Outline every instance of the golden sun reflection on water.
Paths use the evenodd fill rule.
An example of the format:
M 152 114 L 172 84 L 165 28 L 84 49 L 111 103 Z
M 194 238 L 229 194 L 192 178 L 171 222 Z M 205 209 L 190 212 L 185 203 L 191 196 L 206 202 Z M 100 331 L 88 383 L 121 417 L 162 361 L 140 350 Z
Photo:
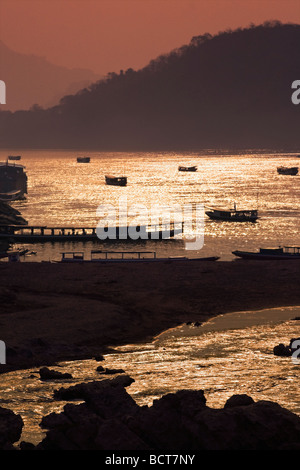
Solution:
M 222 408 L 228 398 L 235 394 L 248 394 L 255 400 L 269 400 L 277 403 L 300 416 L 300 401 L 298 391 L 299 364 L 294 364 L 290 357 L 278 357 L 273 354 L 273 347 L 280 343 L 289 344 L 291 338 L 299 336 L 299 321 L 293 319 L 300 316 L 300 307 L 287 307 L 253 312 L 241 312 L 216 317 L 201 326 L 183 325 L 162 334 L 149 343 L 129 345 L 117 348 L 113 354 L 108 354 L 100 364 L 109 369 L 123 369 L 125 373 L 134 379 L 134 383 L 126 389 L 138 405 L 152 406 L 153 401 L 168 393 L 174 393 L 181 389 L 203 390 L 207 401 L 207 405 L 213 408 Z M 72 374 L 72 379 L 61 381 L 57 380 L 44 382 L 39 379 L 38 370 L 22 370 L 2 375 L 0 386 L 0 405 L 12 409 L 16 413 L 20 413 L 25 423 L 22 439 L 37 444 L 42 439 L 44 432 L 39 426 L 42 417 L 53 412 L 61 412 L 65 403 L 53 401 L 53 390 L 83 382 L 106 379 L 113 377 L 97 373 L 98 362 L 94 360 L 84 360 L 63 363 L 51 368 Z
M 256 223 L 239 223 L 213 222 L 205 215 L 204 247 L 197 251 L 186 251 L 183 242 L 168 246 L 164 243 L 156 243 L 157 254 L 199 256 L 221 256 L 223 260 L 233 259 L 232 251 L 236 249 L 256 250 L 261 246 L 299 244 L 300 186 L 300 177 L 287 177 L 277 174 L 277 165 L 295 166 L 300 163 L 294 154 L 267 154 L 269 153 L 236 155 L 210 151 L 198 153 L 130 153 L 86 152 L 91 158 L 90 164 L 78 164 L 75 158 L 83 153 L 68 151 L 26 150 L 19 152 L 22 156 L 21 163 L 25 165 L 28 177 L 28 191 L 27 200 L 15 202 L 14 205 L 31 225 L 66 226 L 96 226 L 99 221 L 97 210 L 99 205 L 109 205 L 115 209 L 118 217 L 120 197 L 127 198 L 128 207 L 140 203 L 150 212 L 153 205 L 174 207 L 189 204 L 231 208 L 235 202 L 238 209 L 259 209 L 260 220 Z M 107 186 L 104 181 L 105 174 L 127 175 L 128 179 L 128 187 L 117 187 Z M 38 257 L 48 260 L 53 255 L 53 251 L 49 245 L 38 246 Z M 198 171 L 193 173 L 179 172 L 178 165 L 198 165 Z M 0 150 L 0 159 L 4 160 L 7 156 L 4 150 Z M 145 249 L 144 243 L 140 243 L 140 249 Z M 78 246 L 79 250 L 85 250 L 85 246 Z M 59 246 L 57 252 L 63 251 Z

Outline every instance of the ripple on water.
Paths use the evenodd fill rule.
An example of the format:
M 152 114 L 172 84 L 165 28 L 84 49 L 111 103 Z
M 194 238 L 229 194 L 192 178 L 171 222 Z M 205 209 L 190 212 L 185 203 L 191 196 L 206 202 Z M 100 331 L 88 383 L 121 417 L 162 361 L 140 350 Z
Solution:
M 222 408 L 228 398 L 234 394 L 248 393 L 255 400 L 268 400 L 276 402 L 293 412 L 300 415 L 300 403 L 298 392 L 298 382 L 299 366 L 288 357 L 278 357 L 273 355 L 273 347 L 280 343 L 288 344 L 291 338 L 299 336 L 299 322 L 292 319 L 300 315 L 300 307 L 281 308 L 254 312 L 242 312 L 220 316 L 210 320 L 202 326 L 184 325 L 167 331 L 155 338 L 153 342 L 139 345 L 129 345 L 117 348 L 115 353 L 106 355 L 104 363 L 105 367 L 122 369 L 136 381 L 127 390 L 138 404 L 151 406 L 153 401 L 168 393 L 184 389 L 203 390 L 209 407 Z M 37 444 L 43 438 L 44 432 L 39 426 L 42 417 L 52 412 L 60 412 L 66 403 L 53 401 L 53 390 L 84 381 L 100 380 L 108 377 L 95 371 L 99 363 L 94 360 L 80 361 L 65 362 L 53 368 L 72 374 L 73 379 L 61 381 L 41 381 L 37 370 L 23 370 L 2 375 L 0 387 L 0 405 L 11 409 L 22 416 L 25 425 L 22 440 Z

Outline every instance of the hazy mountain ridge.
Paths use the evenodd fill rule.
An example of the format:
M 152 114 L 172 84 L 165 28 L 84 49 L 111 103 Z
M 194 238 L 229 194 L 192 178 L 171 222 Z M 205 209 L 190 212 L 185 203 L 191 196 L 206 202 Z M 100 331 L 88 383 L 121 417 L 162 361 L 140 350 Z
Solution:
M 291 83 L 300 77 L 299 47 L 300 43 L 300 25 L 284 24 L 274 22 L 234 31 L 226 31 L 214 36 L 208 34 L 192 38 L 190 44 L 159 57 L 140 70 L 136 71 L 129 69 L 118 74 L 114 73 L 73 95 L 65 96 L 57 106 L 44 110 L 37 109 L 28 112 L 0 113 L 1 126 L 4 130 L 0 145 L 55 148 L 93 148 L 101 150 L 168 150 L 210 148 L 300 148 L 299 124 L 300 120 L 300 106 L 293 105 L 291 99 Z
M 5 81 L 7 92 L 7 98 L 5 108 L 3 104 L 3 110 L 28 110 L 35 104 L 42 107 L 48 107 L 56 105 L 63 96 L 68 93 L 75 93 L 82 88 L 90 84 L 101 77 L 89 70 L 77 68 L 71 69 L 59 66 L 51 63 L 43 57 L 27 54 L 22 54 L 12 50 L 0 40 L 0 51 L 1 79 Z

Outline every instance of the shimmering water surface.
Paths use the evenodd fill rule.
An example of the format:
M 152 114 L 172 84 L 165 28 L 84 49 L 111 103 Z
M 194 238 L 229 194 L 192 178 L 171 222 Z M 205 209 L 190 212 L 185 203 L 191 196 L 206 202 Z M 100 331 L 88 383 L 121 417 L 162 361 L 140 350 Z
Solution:
M 23 370 L 2 375 L 0 385 L 0 405 L 12 409 L 21 415 L 25 424 L 22 440 L 37 444 L 43 437 L 43 431 L 39 426 L 42 417 L 54 411 L 60 412 L 66 402 L 53 401 L 53 391 L 63 386 L 67 387 L 76 383 L 111 378 L 111 375 L 103 375 L 95 370 L 100 364 L 104 367 L 122 369 L 136 381 L 127 390 L 138 404 L 151 406 L 154 400 L 168 393 L 172 393 L 182 389 L 203 390 L 209 407 L 222 408 L 228 398 L 234 394 L 248 393 L 255 400 L 272 400 L 300 416 L 299 377 L 300 364 L 293 362 L 291 357 L 278 357 L 273 354 L 273 347 L 280 343 L 289 344 L 291 338 L 299 337 L 299 321 L 294 319 L 300 316 L 300 307 L 291 307 L 252 312 L 241 312 L 219 316 L 198 327 L 186 324 L 167 331 L 148 343 L 117 348 L 115 353 L 106 355 L 102 363 L 91 360 L 65 362 L 51 368 L 70 373 L 73 379 L 41 382 L 38 370 Z
M 110 153 L 86 152 L 91 158 L 90 164 L 77 164 L 76 157 L 85 154 L 72 151 L 1 151 L 0 160 L 5 160 L 8 154 L 20 153 L 28 175 L 28 195 L 26 200 L 13 203 L 30 225 L 61 226 L 96 226 L 98 222 L 97 209 L 101 203 L 118 207 L 120 196 L 127 196 L 128 206 L 137 202 L 150 209 L 152 204 L 167 205 L 203 204 L 210 206 L 232 207 L 235 202 L 240 209 L 259 209 L 260 220 L 255 224 L 215 222 L 205 217 L 204 247 L 197 251 L 186 251 L 183 240 L 158 242 L 132 242 L 129 246 L 121 243 L 112 244 L 114 249 L 152 250 L 163 256 L 185 255 L 191 257 L 217 255 L 223 260 L 233 260 L 232 251 L 236 249 L 257 250 L 260 246 L 299 245 L 300 186 L 298 177 L 277 175 L 276 167 L 281 165 L 298 166 L 300 161 L 296 154 L 269 153 L 234 155 L 226 153 L 204 152 L 197 154 Z M 129 345 L 105 357 L 105 367 L 122 369 L 136 380 L 127 390 L 140 405 L 149 405 L 164 394 L 181 389 L 203 389 L 209 406 L 222 408 L 227 398 L 236 393 L 247 393 L 255 399 L 270 399 L 300 415 L 300 401 L 298 391 L 299 365 L 293 363 L 290 358 L 280 358 L 273 355 L 274 344 L 289 343 L 290 338 L 299 336 L 298 322 L 290 319 L 300 315 L 300 309 L 286 308 L 242 315 L 220 317 L 199 328 L 192 325 L 185 325 L 162 334 L 151 343 L 140 345 Z M 72 380 L 62 382 L 41 382 L 36 370 L 19 371 L 0 376 L 0 406 L 5 406 L 21 414 L 25 423 L 22 439 L 36 443 L 42 439 L 43 431 L 38 426 L 43 415 L 63 409 L 64 403 L 52 401 L 53 389 L 83 381 L 95 380 L 103 377 L 95 370 L 99 364 L 95 360 L 60 364 L 60 370 L 74 374 Z M 90 251 L 95 245 L 91 243 L 47 243 L 28 247 L 36 251 L 36 255 L 26 257 L 26 261 L 59 260 L 61 251 Z M 125 174 L 128 178 L 128 187 L 105 186 L 104 174 Z M 198 165 L 198 173 L 178 173 L 178 165 Z M 104 244 L 99 241 L 96 246 L 111 249 L 110 244 Z
M 99 205 L 110 205 L 116 209 L 117 220 L 120 197 L 126 197 L 129 210 L 135 204 L 142 204 L 150 213 L 153 205 L 174 207 L 177 205 L 182 208 L 188 204 L 203 204 L 207 206 L 230 208 L 236 203 L 238 209 L 259 209 L 260 220 L 256 223 L 237 223 L 215 222 L 205 216 L 204 247 L 199 251 L 185 250 L 185 243 L 181 240 L 174 242 L 132 242 L 130 248 L 155 251 L 160 255 L 186 255 L 190 257 L 217 255 L 224 260 L 232 259 L 232 249 L 255 249 L 261 246 L 299 243 L 298 235 L 300 207 L 299 197 L 300 191 L 299 176 L 288 176 L 278 175 L 276 170 L 279 165 L 294 166 L 300 165 L 300 161 L 296 154 L 271 154 L 267 153 L 235 155 L 210 151 L 195 154 L 155 153 L 112 153 L 64 151 L 26 150 L 6 151 L 0 150 L 0 160 L 4 161 L 8 154 L 22 154 L 21 164 L 25 165 L 28 177 L 28 193 L 26 201 L 13 202 L 13 206 L 18 209 L 30 225 L 67 226 L 96 226 L 100 219 L 96 212 Z M 49 243 L 43 245 L 35 245 L 34 249 L 38 254 L 34 257 L 27 257 L 27 261 L 60 259 L 60 251 L 84 250 L 88 253 L 95 245 L 87 243 L 83 245 L 76 243 L 53 244 Z M 128 179 L 127 187 L 106 186 L 104 180 L 105 174 L 127 175 Z M 178 172 L 178 165 L 198 165 L 198 172 Z M 87 164 L 77 163 L 76 157 L 89 154 L 91 161 Z M 124 244 L 113 244 L 114 249 L 124 249 Z M 108 244 L 104 244 L 105 248 L 112 248 Z

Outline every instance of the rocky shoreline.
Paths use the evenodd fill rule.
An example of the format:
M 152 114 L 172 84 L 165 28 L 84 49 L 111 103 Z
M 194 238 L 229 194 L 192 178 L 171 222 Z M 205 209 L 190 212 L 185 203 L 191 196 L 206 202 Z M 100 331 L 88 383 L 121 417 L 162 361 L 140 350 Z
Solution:
M 43 451 L 71 450 L 130 451 L 164 452 L 174 450 L 178 453 L 183 451 L 196 452 L 210 450 L 300 450 L 300 418 L 296 415 L 277 404 L 269 401 L 255 401 L 248 395 L 235 395 L 228 399 L 223 408 L 214 409 L 207 406 L 203 390 L 183 390 L 166 395 L 154 401 L 152 406 L 138 406 L 125 389 L 135 381 L 124 373 L 112 379 L 107 379 L 60 388 L 54 392 L 54 400 L 68 401 L 61 413 L 52 413 L 42 419 L 40 427 L 47 430 L 44 439 L 37 445 L 23 441 L 17 446 L 13 445 L 21 438 L 23 422 L 21 417 L 4 408 L 0 408 L 0 450 Z M 73 401 L 80 400 L 80 405 Z
M 300 268 L 298 263 L 272 262 L 232 262 L 200 263 L 190 261 L 181 263 L 171 262 L 135 266 L 129 265 L 67 265 L 48 263 L 0 263 L 1 337 L 7 348 L 7 364 L 0 364 L 1 373 L 22 368 L 43 367 L 44 380 L 56 380 L 44 366 L 52 366 L 60 361 L 99 357 L 118 345 L 143 342 L 167 329 L 189 321 L 199 324 L 218 314 L 283 306 L 300 306 L 299 278 Z M 300 442 L 300 418 L 277 404 L 263 401 L 254 403 L 251 397 L 235 396 L 221 409 L 212 409 L 206 406 L 203 391 L 182 391 L 162 397 L 150 407 L 139 407 L 125 390 L 132 381 L 122 370 L 115 379 L 104 379 L 106 371 L 104 367 L 102 380 L 57 392 L 54 399 L 81 400 L 81 404 L 67 403 L 62 414 L 45 416 L 41 425 L 48 429 L 45 439 L 38 445 L 22 442 L 20 450 L 47 450 L 89 449 L 108 450 L 149 450 L 185 449 L 196 450 L 297 449 Z M 23 425 L 22 418 L 11 411 L 0 408 L 0 449 L 11 449 L 20 438 Z
M 206 262 L 188 261 L 184 262 L 167 262 L 138 265 L 127 264 L 121 265 L 69 265 L 50 263 L 21 262 L 17 263 L 0 262 L 0 305 L 1 339 L 6 345 L 6 364 L 0 364 L 0 374 L 10 370 L 54 364 L 59 361 L 90 358 L 106 353 L 115 346 L 146 341 L 165 330 L 189 321 L 200 324 L 214 316 L 225 313 L 285 306 L 300 306 L 300 294 L 299 290 L 300 268 L 299 263 L 242 261 L 230 262 Z

